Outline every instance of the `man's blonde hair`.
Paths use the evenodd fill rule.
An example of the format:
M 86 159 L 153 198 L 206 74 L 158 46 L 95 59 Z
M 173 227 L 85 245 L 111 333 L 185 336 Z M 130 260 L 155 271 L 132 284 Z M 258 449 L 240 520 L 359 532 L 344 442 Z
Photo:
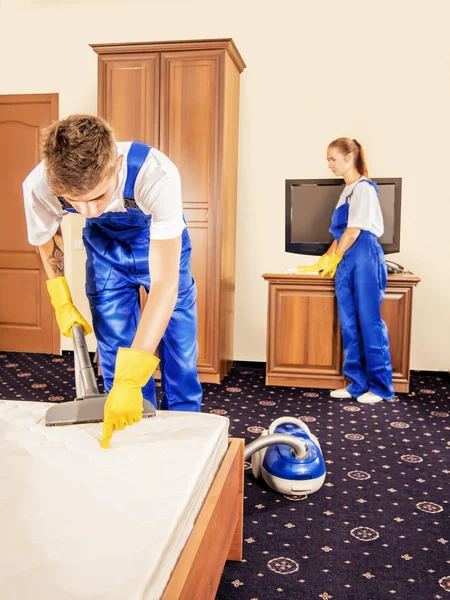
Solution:
M 113 175 L 117 163 L 118 155 L 116 144 L 113 132 L 109 125 L 101 118 L 91 115 L 75 114 L 55 123 L 43 130 L 41 140 L 41 152 L 46 168 L 48 183 L 54 194 L 62 196 L 66 194 L 76 196 L 84 195 L 92 190 L 104 179 Z

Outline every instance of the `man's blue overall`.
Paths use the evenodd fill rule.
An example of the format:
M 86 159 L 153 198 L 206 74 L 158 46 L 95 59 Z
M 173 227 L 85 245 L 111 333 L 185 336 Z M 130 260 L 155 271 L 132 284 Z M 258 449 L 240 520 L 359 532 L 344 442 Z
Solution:
M 98 348 L 99 360 L 106 392 L 110 390 L 113 384 L 116 356 L 119 347 L 130 347 L 134 339 L 140 318 L 139 287 L 143 286 L 148 292 L 150 288 L 149 257 L 151 215 L 145 215 L 137 206 L 134 199 L 134 187 L 137 176 L 152 147 L 133 141 L 127 157 L 127 177 L 124 190 L 126 212 L 116 212 L 104 213 L 98 217 L 88 218 L 82 235 L 87 254 L 86 269 L 86 291 L 89 301 Z M 158 347 L 163 395 L 160 409 L 188 411 L 199 411 L 202 398 L 202 390 L 197 371 L 197 358 L 198 354 L 197 331 L 196 285 L 192 275 L 190 264 L 191 245 L 187 227 L 182 232 L 182 244 L 179 275 L 178 296 L 174 311 Z M 156 405 L 155 384 L 153 376 L 143 388 L 143 397 Z M 65 211 L 77 212 L 65 203 Z
M 351 383 L 346 387 L 353 397 L 358 397 L 369 391 L 387 400 L 395 396 L 392 384 L 392 370 L 387 327 L 382 319 L 380 307 L 383 300 L 387 282 L 387 268 L 382 248 L 375 235 L 363 229 L 356 241 L 345 253 L 336 271 L 335 284 L 345 357 L 343 369 L 345 375 Z M 335 240 L 339 241 L 347 227 L 349 211 L 349 196 L 343 204 L 334 210 L 330 230 Z M 363 180 L 356 185 L 372 185 L 378 193 L 376 183 L 368 180 Z

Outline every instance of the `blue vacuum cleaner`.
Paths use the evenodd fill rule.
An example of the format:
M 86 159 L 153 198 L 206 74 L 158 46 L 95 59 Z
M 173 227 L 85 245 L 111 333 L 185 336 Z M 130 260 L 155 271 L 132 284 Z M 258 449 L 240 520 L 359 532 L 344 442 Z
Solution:
M 262 477 L 269 487 L 284 495 L 302 495 L 306 496 L 319 490 L 325 481 L 326 473 L 326 466 L 318 439 L 311 433 L 307 425 L 297 418 L 291 417 L 281 417 L 272 422 L 268 430 L 264 430 L 260 437 L 249 444 L 245 447 L 244 456 L 245 461 L 251 458 L 252 472 L 256 479 Z

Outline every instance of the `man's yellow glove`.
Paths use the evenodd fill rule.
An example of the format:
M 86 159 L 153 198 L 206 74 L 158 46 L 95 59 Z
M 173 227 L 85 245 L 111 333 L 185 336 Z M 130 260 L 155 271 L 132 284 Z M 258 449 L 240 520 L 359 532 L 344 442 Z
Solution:
M 130 425 L 141 420 L 143 411 L 143 400 L 142 387 L 147 383 L 159 364 L 159 359 L 149 353 L 135 349 L 119 348 L 116 361 L 115 375 L 113 385 L 108 395 L 104 409 L 104 422 L 101 445 L 105 449 L 110 447 L 110 442 L 114 431 L 121 430 Z
M 330 258 L 326 253 L 320 257 L 320 258 L 314 265 L 308 266 L 301 265 L 291 269 L 287 269 L 283 271 L 283 273 L 292 274 L 304 274 L 320 272 L 323 268 L 329 264 Z
M 344 256 L 339 254 L 335 253 L 331 256 L 331 257 L 328 263 L 323 269 L 320 273 L 322 277 L 330 276 L 328 277 L 334 277 L 338 266 L 341 261 L 343 257 Z
M 92 328 L 79 312 L 73 304 L 71 294 L 68 285 L 67 280 L 65 276 L 59 276 L 50 279 L 46 282 L 49 295 L 53 306 L 55 310 L 55 314 L 58 325 L 61 332 L 64 336 L 72 338 L 72 328 L 75 323 L 81 324 L 86 335 L 92 332 Z

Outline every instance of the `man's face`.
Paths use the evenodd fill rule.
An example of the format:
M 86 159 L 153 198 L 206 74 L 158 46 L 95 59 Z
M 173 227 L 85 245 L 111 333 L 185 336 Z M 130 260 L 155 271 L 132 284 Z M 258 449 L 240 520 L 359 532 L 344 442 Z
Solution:
M 118 185 L 118 174 L 122 166 L 123 156 L 119 156 L 115 170 L 111 176 L 104 179 L 91 191 L 81 196 L 64 196 L 65 200 L 71 204 L 76 211 L 86 218 L 91 218 L 100 216 L 104 211 L 108 205 Z

